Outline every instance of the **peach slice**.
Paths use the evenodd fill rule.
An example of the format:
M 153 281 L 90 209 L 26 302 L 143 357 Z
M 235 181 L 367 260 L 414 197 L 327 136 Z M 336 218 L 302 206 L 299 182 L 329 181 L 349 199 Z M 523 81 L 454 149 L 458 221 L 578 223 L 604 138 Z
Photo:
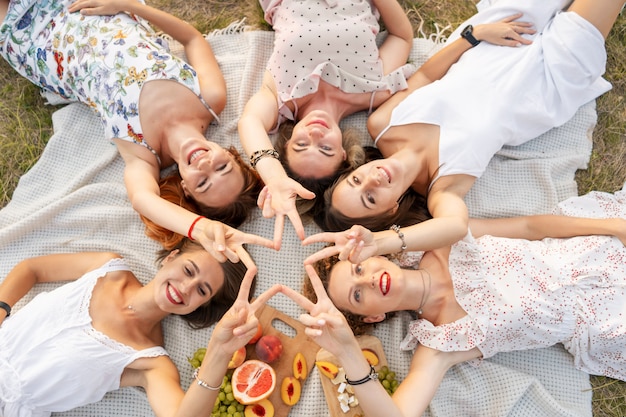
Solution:
M 272 403 L 268 399 L 264 399 L 256 403 L 246 406 L 244 410 L 244 417 L 274 417 L 274 408 Z
M 318 361 L 315 363 L 319 371 L 324 375 L 330 379 L 334 379 L 337 375 L 338 371 L 338 367 L 334 364 L 330 362 L 322 361 Z
M 306 379 L 308 373 L 308 369 L 305 357 L 301 352 L 298 352 L 294 358 L 293 365 L 293 373 L 295 378 L 302 380 Z
M 246 351 L 245 347 L 241 347 L 241 348 L 234 352 L 234 353 L 231 359 L 228 364 L 228 369 L 234 369 L 241 365 L 244 361 L 245 361 L 247 352 Z
M 292 376 L 288 376 L 283 379 L 281 386 L 281 398 L 286 405 L 292 406 L 298 402 L 301 394 L 301 385 L 299 380 Z
M 255 334 L 248 342 L 248 344 L 253 344 L 257 342 L 262 336 L 263 334 L 263 330 L 262 326 L 259 321 L 257 327 L 257 331 Z
M 369 364 L 373 366 L 377 366 L 379 362 L 379 360 L 378 355 L 372 350 L 367 348 L 363 348 L 365 349 L 362 349 L 362 352 Z

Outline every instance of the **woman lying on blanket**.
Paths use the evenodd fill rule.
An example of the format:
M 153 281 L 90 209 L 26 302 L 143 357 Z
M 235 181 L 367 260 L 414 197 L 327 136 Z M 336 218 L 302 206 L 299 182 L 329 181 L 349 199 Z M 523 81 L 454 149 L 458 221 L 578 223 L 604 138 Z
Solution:
M 170 246 L 174 245 L 165 229 L 200 241 L 207 250 L 213 251 L 213 245 L 224 246 L 223 234 L 234 235 L 236 231 L 219 222 L 202 218 L 194 224 L 199 212 L 236 228 L 256 204 L 256 198 L 262 187 L 259 176 L 245 164 L 233 149 L 227 150 L 205 138 L 206 129 L 224 107 L 226 98 L 225 83 L 210 46 L 195 28 L 175 17 L 134 0 L 0 1 L 0 54 L 21 74 L 37 85 L 70 100 L 77 100 L 90 106 L 101 116 L 106 136 L 116 144 L 126 163 L 125 180 L 129 196 L 134 208 L 155 228 L 152 235 Z M 168 53 L 148 24 L 156 25 L 183 45 L 189 64 Z M 178 165 L 178 175 L 166 181 L 166 189 L 159 190 L 160 169 L 174 164 Z M 271 243 L 250 239 L 247 243 Z M 213 253 L 223 259 L 223 254 Z
M 275 32 L 274 49 L 267 66 L 261 88 L 247 103 L 239 123 L 239 133 L 243 147 L 263 179 L 271 196 L 271 205 L 264 212 L 267 218 L 277 214 L 275 242 L 279 246 L 285 214 L 289 217 L 300 237 L 304 239 L 304 231 L 295 203 L 296 195 L 311 200 L 333 182 L 340 170 L 353 169 L 360 155 L 360 140 L 349 134 L 342 134 L 338 124 L 343 118 L 356 112 L 375 108 L 396 92 L 407 87 L 406 80 L 414 68 L 406 64 L 412 44 L 413 30 L 405 13 L 396 0 L 374 0 L 358 2 L 347 0 L 260 0 L 267 22 L 271 24 Z M 274 148 L 268 134 L 273 128 L 278 128 L 286 119 L 296 123 L 289 137 L 285 136 Z M 376 43 L 376 36 L 379 30 L 378 15 L 382 19 L 389 33 L 379 48 Z
M 565 12 L 560 10 L 570 0 L 493 0 L 480 2 L 480 12 L 465 23 L 458 39 L 448 41 L 449 45 L 426 62 L 409 80 L 409 89 L 398 93 L 380 107 L 368 120 L 368 128 L 385 159 L 366 164 L 341 178 L 327 193 L 324 214 L 317 219 L 323 230 L 339 231 L 357 223 L 378 230 L 389 227 L 411 206 L 403 203 L 403 195 L 409 187 L 427 198 L 428 208 L 434 219 L 414 226 L 420 233 L 412 234 L 423 251 L 454 243 L 467 232 L 468 212 L 463 199 L 477 178 L 481 176 L 493 155 L 504 145 L 519 145 L 569 120 L 581 105 L 606 92 L 611 85 L 601 78 L 606 62 L 605 39 L 623 5 L 623 0 L 574 0 Z M 518 22 L 521 18 L 533 22 L 538 33 L 533 36 L 519 36 L 536 33 L 529 26 Z M 504 48 L 497 45 L 517 45 L 517 48 Z
M 561 216 L 538 216 L 491 220 L 470 220 L 471 233 L 451 247 L 424 252 L 401 254 L 401 266 L 380 255 L 355 264 L 345 261 L 323 259 L 314 266 L 306 265 L 314 293 L 315 304 L 289 288 L 282 290 L 310 313 L 300 317 L 313 340 L 336 356 L 352 386 L 361 406 L 367 416 L 421 416 L 429 404 L 447 370 L 456 363 L 490 357 L 498 352 L 546 347 L 560 342 L 574 356 L 575 367 L 590 373 L 626 380 L 626 328 L 623 321 L 626 301 L 626 211 L 622 209 L 625 219 L 584 219 Z M 362 332 L 365 325 L 382 321 L 394 311 L 410 311 L 415 317 L 400 348 L 414 351 L 409 373 L 391 398 L 373 375 L 374 371 L 364 358 L 344 314 L 350 317 L 356 332 Z M 366 229 L 355 226 L 368 247 L 376 242 Z M 548 236 L 561 237 L 583 235 L 566 239 L 540 239 Z M 591 234 L 614 235 L 620 237 L 600 236 Z
M 275 287 L 262 294 L 252 303 L 247 302 L 257 269 L 247 269 L 240 263 L 219 263 L 199 245 L 185 240 L 179 248 L 162 257 L 162 267 L 144 287 L 131 271 L 123 259 L 112 253 L 57 254 L 28 259 L 20 263 L 9 273 L 0 287 L 0 411 L 3 417 L 43 416 L 100 401 L 106 393 L 126 386 L 144 387 L 149 402 L 156 416 L 209 416 L 230 360 L 236 350 L 247 343 L 257 330 L 255 311 L 280 289 Z M 180 315 L 194 327 L 206 327 L 219 320 L 212 333 L 202 365 L 186 393 L 181 389 L 178 370 L 162 346 L 164 342 L 161 321 L 170 314 Z M 9 317 L 10 306 L 22 298 L 37 282 L 72 281 L 52 291 L 37 295 L 31 302 Z

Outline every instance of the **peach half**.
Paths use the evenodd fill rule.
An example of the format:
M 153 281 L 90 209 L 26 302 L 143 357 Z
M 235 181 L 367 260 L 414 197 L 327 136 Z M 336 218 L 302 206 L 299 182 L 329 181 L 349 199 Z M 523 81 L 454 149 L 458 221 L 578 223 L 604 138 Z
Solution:
M 370 365 L 374 366 L 378 366 L 379 360 L 378 356 L 373 350 L 365 348 L 366 349 L 362 349 L 362 352 L 364 356 Z
M 299 401 L 301 393 L 301 385 L 299 380 L 292 376 L 288 376 L 283 379 L 280 392 L 281 394 L 281 398 L 285 404 L 291 406 L 295 404 Z
M 244 417 L 274 417 L 274 408 L 272 403 L 268 399 L 264 399 L 256 403 L 246 406 L 244 410 Z
M 294 356 L 293 367 L 293 374 L 296 379 L 305 380 L 308 374 L 308 369 L 306 360 L 304 356 L 300 351 Z
M 315 363 L 319 371 L 324 375 L 330 379 L 334 379 L 337 375 L 338 371 L 338 367 L 334 364 L 330 362 L 322 361 L 318 361 Z

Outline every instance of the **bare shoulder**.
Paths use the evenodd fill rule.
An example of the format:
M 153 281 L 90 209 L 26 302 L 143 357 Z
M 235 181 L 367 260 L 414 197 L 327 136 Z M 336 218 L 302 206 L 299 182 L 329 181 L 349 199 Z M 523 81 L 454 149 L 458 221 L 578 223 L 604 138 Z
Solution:
M 146 357 L 137 359 L 127 366 L 124 371 L 121 378 L 121 386 L 136 386 L 145 387 L 152 382 L 159 380 L 162 381 L 170 381 L 177 384 L 179 383 L 180 377 L 178 370 L 169 356 L 164 355 L 155 357 Z

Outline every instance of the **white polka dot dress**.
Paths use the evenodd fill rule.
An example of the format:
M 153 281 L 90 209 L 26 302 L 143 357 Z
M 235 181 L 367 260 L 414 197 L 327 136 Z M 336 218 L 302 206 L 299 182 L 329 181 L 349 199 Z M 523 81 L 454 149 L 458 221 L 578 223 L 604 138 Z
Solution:
M 454 246 L 450 256 L 450 270 L 457 300 L 468 314 L 457 322 L 436 326 L 423 319 L 412 321 L 402 347 L 409 350 L 419 343 L 443 351 L 468 350 L 478 346 L 485 359 L 499 352 L 545 347 L 560 343 L 573 355 L 576 367 L 591 374 L 600 375 L 626 380 L 626 248 L 616 237 L 592 236 L 534 241 L 486 236 L 476 239 L 469 235 Z M 621 200 L 603 201 L 604 213 L 626 218 L 626 191 L 619 194 Z M 595 198 L 591 195 L 582 198 Z
M 268 62 L 267 69 L 273 76 L 278 93 L 279 109 L 282 119 L 296 120 L 297 116 L 284 103 L 315 93 L 321 80 L 338 88 L 347 93 L 366 93 L 378 91 L 389 91 L 393 93 L 407 87 L 406 78 L 416 69 L 411 65 L 406 65 L 387 75 L 383 75 L 383 65 L 379 55 L 376 37 L 379 31 L 378 13 L 367 0 L 356 1 L 348 0 L 260 0 L 266 19 L 272 25 L 275 32 L 274 50 Z

